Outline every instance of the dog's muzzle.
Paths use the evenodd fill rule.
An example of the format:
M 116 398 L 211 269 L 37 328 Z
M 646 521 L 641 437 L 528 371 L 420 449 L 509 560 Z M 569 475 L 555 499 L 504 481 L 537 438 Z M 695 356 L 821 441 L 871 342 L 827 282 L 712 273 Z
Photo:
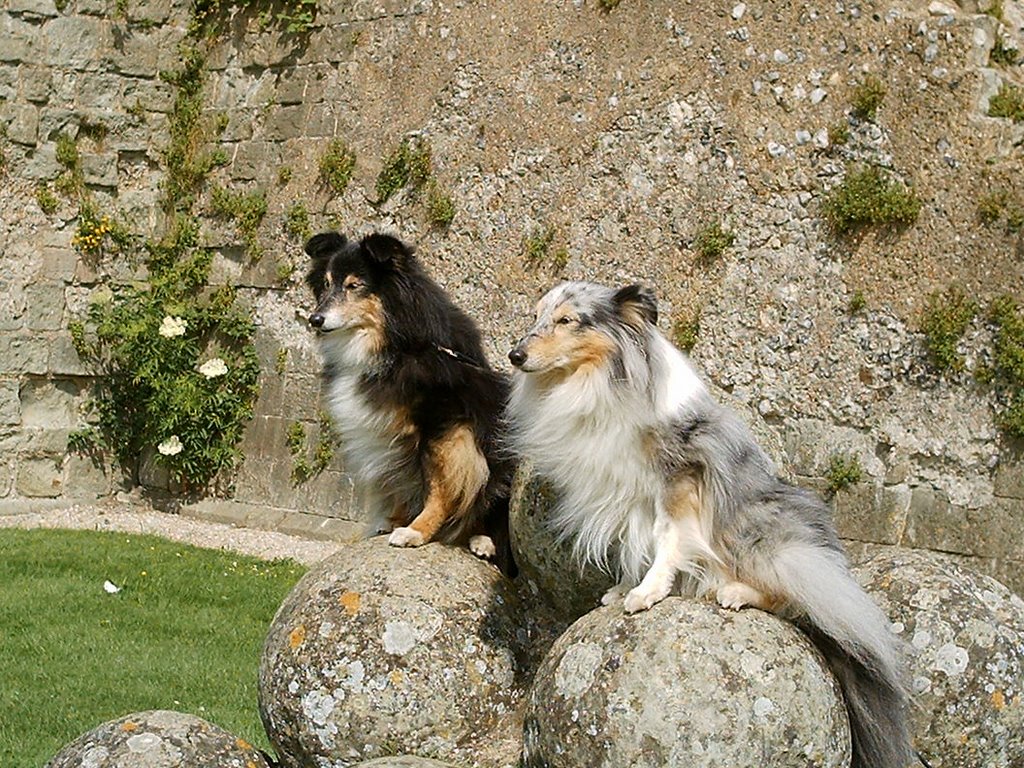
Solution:
M 326 318 L 322 313 L 316 312 L 309 316 L 308 322 L 311 327 L 315 329 L 322 329 Z

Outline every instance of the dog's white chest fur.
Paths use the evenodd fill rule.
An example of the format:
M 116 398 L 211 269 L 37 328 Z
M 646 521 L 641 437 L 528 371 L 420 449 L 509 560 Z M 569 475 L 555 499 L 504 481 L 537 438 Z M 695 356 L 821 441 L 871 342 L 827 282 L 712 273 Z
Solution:
M 360 485 L 383 480 L 389 472 L 402 463 L 402 454 L 406 452 L 398 425 L 402 417 L 395 411 L 370 404 L 360 389 L 358 374 L 342 374 L 329 382 L 327 396 L 327 403 L 331 413 L 334 426 L 340 438 L 347 469 Z

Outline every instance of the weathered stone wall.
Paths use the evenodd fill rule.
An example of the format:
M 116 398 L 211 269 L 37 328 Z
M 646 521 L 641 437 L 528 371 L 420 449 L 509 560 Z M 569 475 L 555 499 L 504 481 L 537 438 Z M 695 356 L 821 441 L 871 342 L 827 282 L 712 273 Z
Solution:
M 1024 241 L 1019 233 L 978 223 L 977 199 L 998 188 L 1024 200 L 1024 124 L 985 116 L 999 83 L 1024 81 L 1020 65 L 989 66 L 994 41 L 1021 46 L 1022 3 L 1003 1 L 1001 24 L 976 3 L 740 3 L 728 8 L 625 0 L 610 14 L 584 2 L 324 2 L 311 31 L 291 36 L 261 24 L 258 14 L 237 14 L 209 61 L 204 96 L 210 118 L 228 116 L 219 141 L 231 160 L 210 183 L 267 194 L 270 208 L 258 232 L 264 256 L 251 260 L 232 226 L 207 218 L 203 243 L 215 252 L 215 279 L 239 285 L 258 318 L 262 392 L 243 446 L 244 459 L 227 499 L 191 506 L 192 514 L 341 535 L 354 531 L 351 489 L 338 460 L 319 476 L 296 487 L 284 435 L 295 420 L 317 433 L 317 358 L 303 321 L 310 304 L 299 282 L 304 265 L 299 242 L 283 231 L 287 212 L 298 201 L 310 212 L 314 228 L 389 229 L 417 244 L 429 268 L 484 327 L 495 363 L 525 326 L 536 297 L 560 277 L 646 282 L 658 287 L 664 329 L 697 313 L 701 329 L 693 355 L 711 383 L 748 413 L 787 475 L 819 487 L 834 452 L 856 454 L 865 477 L 835 500 L 840 529 L 853 544 L 899 544 L 962 554 L 980 568 L 1024 591 L 1024 463 L 995 425 L 990 394 L 971 379 L 991 333 L 978 319 L 965 336 L 968 373 L 940 378 L 928 367 L 918 323 L 926 295 L 956 282 L 981 300 L 1024 288 Z M 76 356 L 66 327 L 97 289 L 138 276 L 122 263 L 83 261 L 70 245 L 78 210 L 66 200 L 49 216 L 36 204 L 36 186 L 57 178 L 57 135 L 77 135 L 86 184 L 99 201 L 145 235 L 162 225 L 156 207 L 173 92 L 157 73 L 175 68 L 189 13 L 185 2 L 142 2 L 7 0 L 0 11 L 0 121 L 6 170 L 0 193 L 0 446 L 0 494 L 11 510 L 28 500 L 96 497 L 132 482 L 64 449 L 68 432 L 82 421 L 91 375 Z M 916 224 L 904 230 L 839 241 L 823 228 L 819 205 L 852 158 L 883 165 L 913 185 L 925 203 Z M 451 194 L 457 211 L 450 229 L 431 227 L 424 197 L 407 191 L 375 206 L 375 180 L 386 156 L 411 132 L 430 140 L 437 183 Z M 889 90 L 874 123 L 851 123 L 849 143 L 830 147 L 828 127 L 847 122 L 852 89 L 870 71 Z M 343 137 L 358 155 L 353 180 L 339 197 L 317 180 L 319 158 L 330 138 Z M 689 245 L 702 226 L 720 216 L 737 239 L 722 259 L 706 264 Z M 565 257 L 527 264 L 522 240 L 548 225 Z M 848 311 L 856 291 L 867 300 L 864 311 Z M 102 139 L 82 128 L 99 124 L 110 129 Z M 159 473 L 145 470 L 142 481 L 159 485 Z

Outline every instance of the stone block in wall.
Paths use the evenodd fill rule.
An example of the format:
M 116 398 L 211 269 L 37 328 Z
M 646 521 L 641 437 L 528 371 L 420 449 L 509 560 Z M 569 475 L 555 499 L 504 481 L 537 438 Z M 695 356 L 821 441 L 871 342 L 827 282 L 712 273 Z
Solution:
M 80 422 L 79 411 L 83 396 L 82 386 L 76 381 L 33 378 L 23 382 L 20 391 L 20 403 L 22 423 L 27 427 L 36 427 L 49 430 L 76 427 Z
M 940 550 L 945 552 L 969 554 L 973 552 L 974 536 L 966 514 L 966 510 L 951 503 L 945 493 L 930 487 L 922 487 L 912 489 L 904 543 L 911 547 Z
M 15 489 L 19 495 L 32 498 L 52 498 L 61 495 L 63 488 L 63 472 L 56 458 L 23 458 L 17 463 Z
M 134 108 L 137 103 L 146 112 L 168 113 L 173 109 L 174 99 L 174 90 L 171 85 L 161 80 L 133 79 L 126 83 L 122 97 L 124 106 Z
M 320 103 L 311 105 L 303 129 L 302 136 L 307 138 L 326 137 L 333 137 L 335 133 L 336 119 L 336 106 L 331 103 Z
M 76 15 L 58 17 L 44 25 L 43 30 L 40 63 L 48 66 L 86 71 L 97 69 L 100 63 L 99 52 L 109 49 L 112 43 L 110 23 L 104 19 Z
M 49 346 L 48 373 L 57 376 L 86 376 L 91 374 L 90 370 L 85 367 L 74 347 L 69 332 L 63 331 L 49 340 Z
M 253 128 L 252 109 L 245 109 L 235 109 L 227 111 L 228 117 L 228 124 L 221 136 L 221 140 L 228 143 L 248 141 L 253 137 Z
M 73 498 L 98 498 L 111 494 L 112 486 L 110 469 L 100 460 L 95 460 L 90 457 L 71 453 L 64 462 L 63 495 Z
M 67 451 L 68 437 L 72 430 L 68 428 L 60 428 L 48 429 L 37 427 L 27 427 L 21 426 L 17 430 L 5 433 L 0 432 L 0 454 L 23 454 L 32 456 L 51 455 L 62 455 Z
M 350 60 L 355 49 L 355 43 L 360 31 L 365 29 L 364 25 L 340 24 L 332 23 L 329 14 L 323 21 L 327 26 L 313 32 L 309 38 L 309 43 L 300 59 L 300 63 L 328 63 L 335 66 L 339 64 Z M 338 3 L 337 7 L 341 9 L 342 5 Z
M 9 103 L 14 102 L 17 97 L 18 91 L 18 67 L 15 65 L 4 65 L 0 64 L 0 103 Z
M 274 96 L 275 102 L 279 105 L 297 105 L 305 103 L 305 97 L 307 74 L 305 67 L 294 67 L 282 71 L 278 76 Z
M 47 147 L 50 142 L 54 142 L 59 135 L 64 134 L 73 136 L 77 135 L 80 119 L 80 115 L 77 111 L 58 106 L 46 106 L 39 109 L 39 140 Z M 55 100 L 51 103 L 64 103 L 66 102 Z
M 983 557 L 989 557 L 1001 560 L 1024 557 L 1024 503 L 1015 499 L 995 498 L 990 504 L 976 509 L 967 509 L 967 516 L 971 531 L 973 532 L 971 554 Z
M 823 476 L 832 456 L 838 454 L 855 456 L 866 474 L 880 478 L 884 475 L 884 466 L 875 454 L 875 443 L 870 437 L 854 429 L 832 425 L 816 419 L 793 419 L 785 424 L 784 449 L 787 463 L 795 474 L 805 476 Z
M 833 500 L 835 522 L 841 538 L 885 544 L 895 544 L 899 542 L 903 532 L 910 504 L 911 492 L 907 486 L 883 487 L 871 482 L 863 482 L 837 492 Z
M 11 461 L 0 461 L 0 497 L 6 497 L 10 495 L 13 488 L 15 473 L 15 464 Z
M 119 108 L 122 103 L 121 89 L 125 80 L 120 75 L 110 72 L 102 71 L 100 72 L 84 72 L 78 76 L 76 86 L 76 105 L 80 110 L 93 112 L 97 116 L 105 116 L 109 119 L 112 113 Z M 100 122 L 94 118 L 86 122 Z
M 0 62 L 10 62 L 19 63 L 23 61 L 29 61 L 36 57 L 37 49 L 40 39 L 39 26 L 17 18 L 5 13 L 0 21 L 0 37 L 4 41 L 0 48 Z
M 281 165 L 281 149 L 276 143 L 264 141 L 252 141 L 237 145 L 229 170 L 232 178 L 236 180 L 265 180 L 268 176 L 268 169 L 275 169 Z
M 0 336 L 0 360 L 3 360 L 4 373 L 11 374 L 44 374 L 48 372 L 50 351 L 48 340 L 36 334 L 32 335 L 3 333 Z
M 58 11 L 53 0 L 9 0 L 5 7 L 9 12 L 21 15 L 33 16 L 39 18 L 52 18 L 58 16 Z
M 39 111 L 35 106 L 28 104 L 8 104 L 0 106 L 0 121 L 6 121 L 6 138 L 13 143 L 34 147 L 39 141 Z
M 43 67 L 27 66 L 22 66 L 20 70 L 20 87 L 23 98 L 29 102 L 42 104 L 49 101 L 52 77 L 51 70 Z
M 174 4 L 172 0 L 137 0 L 130 5 L 128 10 L 129 20 L 136 22 L 149 22 L 160 24 L 166 21 L 169 17 Z
M 50 281 L 30 284 L 24 288 L 26 303 L 26 325 L 31 330 L 57 330 L 61 328 L 63 322 L 65 307 L 64 284 Z
M 52 283 L 60 282 L 65 284 L 74 282 L 79 256 L 76 251 L 69 247 L 53 246 L 44 246 L 41 251 L 38 267 L 35 275 L 35 279 Z M 63 286 L 58 286 L 58 290 L 63 290 Z
M 0 276 L 0 333 L 17 331 L 22 329 L 25 323 L 26 309 L 24 286 L 24 279 L 21 275 L 13 276 Z M 16 258 L 8 252 L 8 259 Z M 4 365 L 0 364 L 0 372 L 3 372 Z
M 21 167 L 21 176 L 25 179 L 38 182 L 43 181 L 51 181 L 57 177 L 63 169 L 56 159 L 55 145 L 45 144 L 36 149 Z
M 993 480 L 994 488 L 994 494 L 998 497 L 1003 497 L 1024 500 L 1024 460 L 1003 460 L 996 469 Z
M 181 67 L 177 46 L 183 36 L 183 29 L 172 25 L 154 27 L 144 31 L 138 30 L 120 40 L 118 46 L 107 51 L 105 59 L 119 75 L 131 77 L 154 77 L 162 70 L 173 70 Z
M 317 375 L 292 372 L 286 377 L 284 394 L 281 411 L 284 415 L 296 419 L 311 421 L 318 421 L 324 408 L 320 395 L 320 380 Z
M 306 125 L 308 110 L 307 105 L 286 105 L 273 107 L 264 124 L 263 139 L 273 142 L 306 137 Z
M 118 182 L 117 154 L 112 152 L 100 154 L 86 153 L 81 154 L 82 171 L 85 183 L 91 186 L 116 187 Z
M 0 425 L 16 425 L 21 423 L 21 405 L 19 393 L 19 382 L 15 380 L 0 380 Z

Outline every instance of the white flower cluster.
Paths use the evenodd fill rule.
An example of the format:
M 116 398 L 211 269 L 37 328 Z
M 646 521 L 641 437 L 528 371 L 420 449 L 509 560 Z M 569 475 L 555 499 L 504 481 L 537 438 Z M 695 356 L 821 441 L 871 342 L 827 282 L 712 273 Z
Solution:
M 183 445 L 177 435 L 173 435 L 157 445 L 157 449 L 160 454 L 167 456 L 171 456 L 179 454 L 183 449 Z
M 212 358 L 202 364 L 197 370 L 208 379 L 211 379 L 226 374 L 228 370 L 226 363 L 220 358 Z
M 163 337 L 167 338 L 178 337 L 184 335 L 187 325 L 186 321 L 179 317 L 173 316 L 165 316 L 159 329 L 159 334 Z

